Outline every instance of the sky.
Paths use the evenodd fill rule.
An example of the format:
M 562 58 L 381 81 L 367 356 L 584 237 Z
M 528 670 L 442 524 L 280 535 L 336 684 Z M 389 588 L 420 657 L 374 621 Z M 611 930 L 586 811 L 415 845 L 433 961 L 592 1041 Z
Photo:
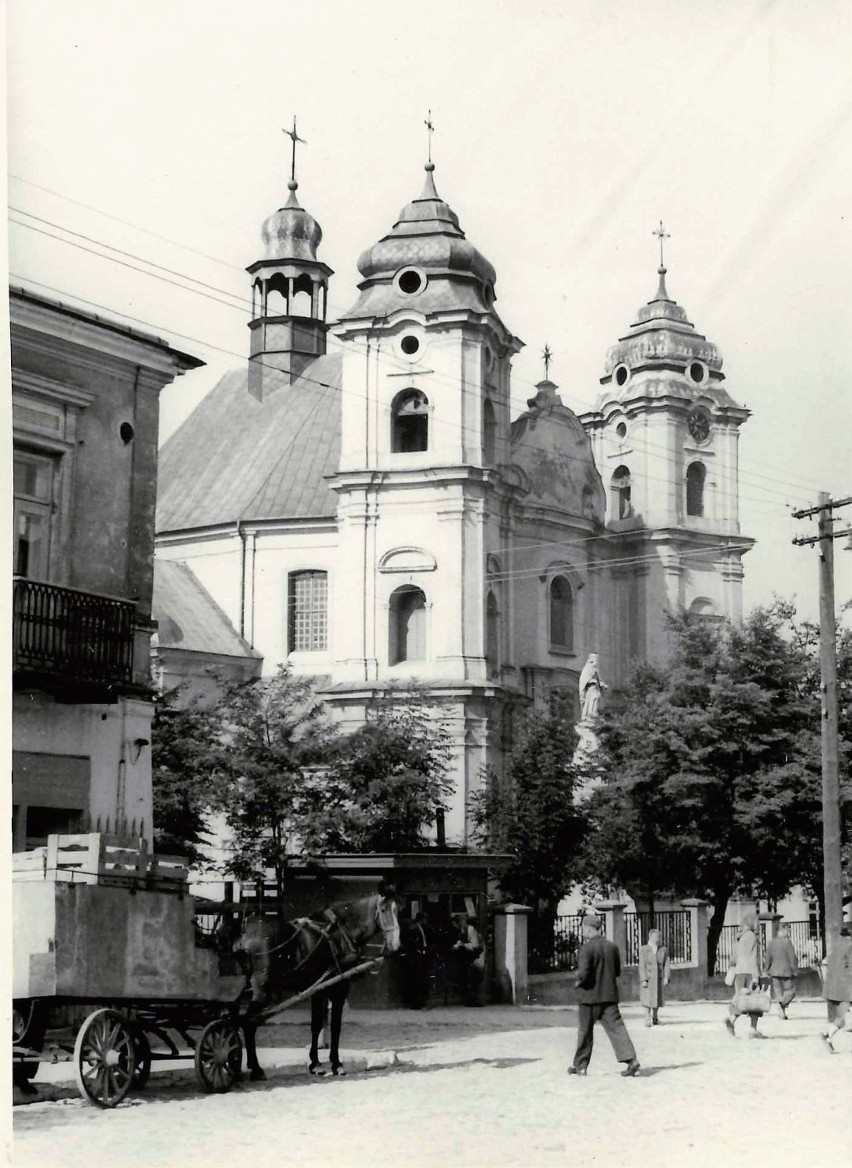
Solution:
M 745 606 L 795 597 L 802 616 L 818 614 L 818 552 L 790 541 L 816 533 L 815 519 L 795 521 L 790 511 L 814 504 L 820 491 L 851 497 L 852 369 L 852 5 L 846 0 L 597 1 L 407 0 L 299 5 L 278 0 L 149 0 L 137 6 L 97 0 L 7 0 L 10 281 L 154 332 L 209 363 L 162 392 L 162 438 L 167 437 L 222 374 L 248 354 L 247 265 L 260 256 L 260 223 L 286 199 L 290 145 L 281 130 L 299 116 L 298 197 L 324 228 L 320 255 L 336 272 L 329 292 L 331 318 L 355 301 L 358 254 L 386 233 L 422 185 L 427 113 L 431 109 L 436 184 L 466 233 L 497 269 L 497 312 L 526 347 L 513 364 L 513 396 L 519 411 L 542 375 L 541 352 L 546 343 L 554 353 L 551 371 L 566 404 L 579 413 L 593 406 L 606 353 L 657 289 L 657 223 L 665 223 L 669 292 L 722 353 L 729 393 L 753 413 L 741 433 L 740 528 L 759 542 L 745 559 Z M 852 598 L 852 551 L 835 541 L 837 604 Z M 837 511 L 838 527 L 852 526 L 851 506 Z

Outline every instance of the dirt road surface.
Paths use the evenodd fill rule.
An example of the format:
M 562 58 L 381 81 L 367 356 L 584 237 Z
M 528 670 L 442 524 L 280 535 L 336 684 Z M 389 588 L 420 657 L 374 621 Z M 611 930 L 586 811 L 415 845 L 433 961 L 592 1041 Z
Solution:
M 796 1002 L 791 1020 L 763 1019 L 764 1040 L 747 1041 L 745 1019 L 733 1040 L 724 1029 L 722 1003 L 671 1004 L 662 1013 L 659 1028 L 644 1029 L 637 1006 L 623 1008 L 643 1067 L 637 1079 L 623 1079 L 605 1035 L 600 1031 L 587 1078 L 566 1076 L 575 1041 L 576 1011 L 572 1008 L 437 1009 L 423 1013 L 351 1011 L 344 1021 L 343 1050 L 351 1072 L 346 1078 L 309 1079 L 303 1070 L 308 1028 L 301 1018 L 266 1031 L 260 1055 L 270 1077 L 264 1084 L 239 1083 L 229 1095 L 202 1095 L 189 1068 L 156 1070 L 145 1090 L 110 1112 L 85 1105 L 76 1093 L 68 1066 L 45 1068 L 39 1075 L 40 1100 L 14 1108 L 14 1165 L 46 1168 L 229 1168 L 241 1164 L 334 1168 L 397 1168 L 499 1168 L 521 1164 L 525 1168 L 612 1168 L 661 1162 L 681 1168 L 727 1168 L 740 1163 L 757 1168 L 852 1168 L 852 1035 L 838 1040 L 839 1053 L 831 1057 L 819 1037 L 824 1005 Z

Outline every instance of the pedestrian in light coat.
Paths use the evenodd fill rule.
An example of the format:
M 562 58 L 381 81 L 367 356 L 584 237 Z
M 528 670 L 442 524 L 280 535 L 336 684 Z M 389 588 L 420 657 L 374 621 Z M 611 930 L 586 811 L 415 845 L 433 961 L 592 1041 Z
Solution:
M 618 1061 L 625 1063 L 625 1069 L 621 1072 L 624 1077 L 634 1077 L 641 1067 L 618 1007 L 619 996 L 617 980 L 620 973 L 620 955 L 617 946 L 601 936 L 601 919 L 596 916 L 585 916 L 582 929 L 584 942 L 579 951 L 578 968 L 575 978 L 578 1003 L 578 1026 L 577 1045 L 572 1065 L 568 1069 L 568 1074 L 585 1076 L 592 1052 L 594 1024 L 599 1021 L 608 1035 Z
M 787 1007 L 795 996 L 796 975 L 798 967 L 798 960 L 790 938 L 788 927 L 781 921 L 775 937 L 768 943 L 764 959 L 764 971 L 771 979 L 773 997 L 778 1004 L 782 1019 L 787 1019 Z
M 658 1024 L 658 1010 L 664 1003 L 664 989 L 670 982 L 670 962 L 667 950 L 662 944 L 661 932 L 657 929 L 651 929 L 648 934 L 647 944 L 640 947 L 638 960 L 640 988 L 640 1004 L 646 1008 L 646 1027 Z
M 754 983 L 759 983 L 760 974 L 758 956 L 758 946 L 756 934 L 756 914 L 747 912 L 742 919 L 731 963 L 731 968 L 735 974 L 732 999 L 729 1008 L 729 1016 L 724 1022 L 732 1037 L 735 1033 L 734 1024 L 741 1011 L 737 1007 L 737 998 L 740 991 L 751 989 Z M 750 1027 L 748 1034 L 749 1038 L 763 1037 L 757 1030 L 759 1015 L 755 1013 L 749 1013 Z

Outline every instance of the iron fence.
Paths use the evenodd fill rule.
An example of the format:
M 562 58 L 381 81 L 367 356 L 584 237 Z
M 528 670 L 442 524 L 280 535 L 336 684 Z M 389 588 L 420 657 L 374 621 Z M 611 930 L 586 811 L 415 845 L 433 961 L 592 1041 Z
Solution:
M 583 914 L 558 916 L 555 920 L 551 929 L 549 922 L 530 919 L 528 962 L 529 973 L 571 972 L 577 968 L 579 947 L 582 943 L 582 930 Z
M 132 682 L 135 605 L 131 602 L 22 578 L 15 578 L 13 614 L 14 630 L 14 664 L 16 672 L 45 674 L 69 679 L 102 683 L 127 683 Z
M 692 942 L 691 915 L 688 910 L 670 910 L 659 912 L 625 912 L 624 917 L 626 929 L 626 965 L 637 965 L 641 945 L 646 941 L 649 930 L 655 927 L 660 932 L 663 946 L 667 949 L 670 961 L 674 964 L 686 964 L 692 960 Z
M 819 965 L 823 951 L 821 933 L 818 921 L 783 921 L 790 933 L 790 938 L 800 967 L 811 967 Z M 714 971 L 717 975 L 726 973 L 732 961 L 740 924 L 723 926 L 717 947 Z M 766 938 L 764 928 L 757 929 L 758 956 L 759 966 L 763 968 Z

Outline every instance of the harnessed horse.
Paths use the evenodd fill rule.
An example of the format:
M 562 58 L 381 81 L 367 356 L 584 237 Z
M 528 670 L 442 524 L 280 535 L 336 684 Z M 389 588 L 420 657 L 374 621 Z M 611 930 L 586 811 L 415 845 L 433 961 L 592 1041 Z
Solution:
M 400 948 L 399 924 L 394 897 L 377 893 L 372 896 L 334 905 L 310 917 L 284 922 L 253 916 L 247 920 L 234 950 L 247 957 L 247 974 L 252 994 L 250 1007 L 242 1020 L 248 1070 L 252 1080 L 264 1079 L 265 1075 L 257 1060 L 256 1031 L 263 1013 L 270 1007 L 316 988 L 311 995 L 311 1042 L 308 1073 L 319 1073 L 318 1041 L 325 1022 L 327 1004 L 331 1006 L 329 1063 L 332 1075 L 342 1074 L 339 1045 L 343 1006 L 348 996 L 351 978 L 344 976 L 363 961 L 362 953 L 377 932 L 383 933 L 383 953 L 394 953 Z M 322 983 L 342 975 L 342 979 L 325 988 Z

